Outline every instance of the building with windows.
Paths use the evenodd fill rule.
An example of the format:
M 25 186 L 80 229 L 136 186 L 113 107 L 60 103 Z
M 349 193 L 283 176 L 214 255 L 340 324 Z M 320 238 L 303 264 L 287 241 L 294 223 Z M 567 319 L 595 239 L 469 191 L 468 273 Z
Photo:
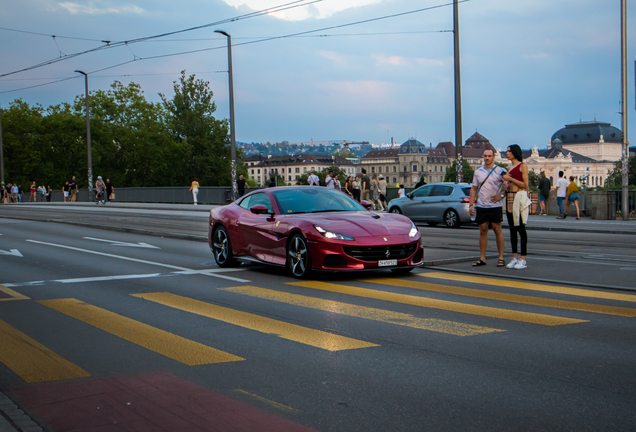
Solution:
M 394 185 L 398 183 L 399 149 L 385 149 L 383 150 L 373 150 L 371 151 L 361 158 L 361 161 L 357 168 L 358 174 L 356 175 L 361 175 L 361 169 L 365 168 L 368 175 L 372 175 L 374 173 L 382 174 L 389 185 Z
M 354 164 L 350 161 L 341 156 L 317 155 L 303 155 L 269 156 L 265 157 L 261 156 L 253 156 L 245 159 L 249 178 L 255 179 L 259 186 L 267 186 L 273 176 L 278 175 L 282 177 L 287 185 L 295 185 L 302 174 L 307 174 L 312 171 L 317 173 L 328 167 L 336 166 L 344 170 L 347 175 L 355 176 L 356 168 Z

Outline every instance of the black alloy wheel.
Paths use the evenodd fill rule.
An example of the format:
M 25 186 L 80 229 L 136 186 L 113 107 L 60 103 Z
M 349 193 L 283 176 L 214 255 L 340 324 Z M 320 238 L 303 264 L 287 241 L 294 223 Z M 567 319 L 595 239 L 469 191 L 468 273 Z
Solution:
M 215 230 L 212 237 L 213 243 L 213 252 L 215 260 L 219 267 L 232 267 L 235 263 L 232 252 L 230 239 L 226 230 L 223 226 L 218 226 Z
M 451 209 L 448 209 L 444 214 L 444 223 L 445 223 L 447 227 L 452 228 L 460 228 L 459 227 L 461 223 L 459 217 L 459 216 L 455 210 Z
M 287 267 L 295 278 L 306 278 L 311 272 L 311 257 L 307 245 L 306 239 L 301 234 L 295 234 L 290 240 L 288 246 Z

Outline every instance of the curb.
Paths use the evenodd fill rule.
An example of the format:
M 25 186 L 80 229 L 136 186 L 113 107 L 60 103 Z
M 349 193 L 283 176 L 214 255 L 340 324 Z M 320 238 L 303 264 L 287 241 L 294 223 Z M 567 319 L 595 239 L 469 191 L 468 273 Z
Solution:
M 44 430 L 37 423 L 22 410 L 7 396 L 4 393 L 0 392 L 0 432 L 39 432 Z

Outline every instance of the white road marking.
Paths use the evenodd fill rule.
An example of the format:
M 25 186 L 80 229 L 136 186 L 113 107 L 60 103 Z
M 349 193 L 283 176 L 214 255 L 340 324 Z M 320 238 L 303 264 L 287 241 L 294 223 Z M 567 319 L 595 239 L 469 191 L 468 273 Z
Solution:
M 142 242 L 136 243 L 129 243 L 117 241 L 102 239 L 87 237 L 82 237 L 85 239 L 96 241 L 107 242 L 115 246 L 123 246 L 132 247 L 149 248 L 160 249 L 159 247 Z
M 32 240 L 25 240 L 28 242 L 45 245 L 67 249 L 87 253 L 135 262 L 163 267 L 181 271 L 196 272 L 197 270 L 187 268 L 168 264 L 160 263 L 134 258 L 122 256 L 106 253 L 68 246 Z M 243 283 L 251 282 L 251 281 L 238 278 L 235 278 L 210 272 L 200 273 L 207 276 L 222 278 Z M 235 269 L 238 271 L 242 271 L 244 269 Z
M 23 255 L 16 249 L 10 249 L 9 251 L 1 250 L 0 251 L 0 255 L 11 255 L 19 257 L 23 257 Z
M 163 275 L 160 273 L 155 273 L 151 274 L 124 275 L 122 275 L 97 277 L 81 278 L 64 279 L 60 280 L 55 280 L 52 282 L 65 283 L 75 283 L 92 282 L 103 281 L 120 280 L 133 279 L 148 278 L 157 277 Z

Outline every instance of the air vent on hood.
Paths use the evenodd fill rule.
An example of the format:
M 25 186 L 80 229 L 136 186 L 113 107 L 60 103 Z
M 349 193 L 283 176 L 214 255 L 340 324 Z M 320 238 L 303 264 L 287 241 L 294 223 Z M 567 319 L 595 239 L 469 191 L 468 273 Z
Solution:
M 371 216 L 375 219 L 380 219 L 380 216 L 376 214 L 375 214 Z

